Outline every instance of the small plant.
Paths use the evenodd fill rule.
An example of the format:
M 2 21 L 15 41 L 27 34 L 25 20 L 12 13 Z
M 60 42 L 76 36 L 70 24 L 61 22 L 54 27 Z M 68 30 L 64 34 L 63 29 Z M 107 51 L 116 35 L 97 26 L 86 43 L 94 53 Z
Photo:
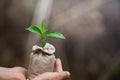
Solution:
M 30 30 L 28 31 L 38 34 L 41 38 L 42 47 L 44 47 L 45 43 L 46 43 L 46 39 L 49 37 L 57 37 L 55 38 L 65 39 L 65 37 L 63 36 L 64 35 L 59 32 L 55 31 L 47 31 L 45 27 L 45 21 L 43 19 L 41 23 L 41 28 L 38 27 L 40 26 L 31 26 L 26 29 L 26 30 Z

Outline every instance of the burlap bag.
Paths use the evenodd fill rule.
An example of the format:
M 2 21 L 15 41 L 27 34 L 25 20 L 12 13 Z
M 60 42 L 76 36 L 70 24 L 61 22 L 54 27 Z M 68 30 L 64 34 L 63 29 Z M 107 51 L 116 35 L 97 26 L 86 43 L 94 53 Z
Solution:
M 54 46 L 48 43 L 47 42 L 44 48 L 37 46 L 38 45 L 33 46 L 32 52 L 30 56 L 30 60 L 28 70 L 28 74 L 27 78 L 28 80 L 32 80 L 37 76 L 42 73 L 47 72 L 52 72 L 54 68 L 55 55 L 54 57 L 55 47 Z

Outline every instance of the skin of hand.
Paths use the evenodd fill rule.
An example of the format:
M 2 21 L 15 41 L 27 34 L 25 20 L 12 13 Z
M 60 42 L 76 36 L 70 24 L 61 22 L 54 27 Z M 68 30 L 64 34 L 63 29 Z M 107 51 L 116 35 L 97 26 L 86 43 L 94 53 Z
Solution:
M 66 71 L 63 71 L 62 66 L 60 59 L 56 59 L 55 63 L 55 67 L 54 72 L 48 72 L 41 74 L 34 79 L 35 80 L 63 80 L 69 77 L 70 75 L 70 73 Z M 0 67 L 0 80 L 26 80 L 26 76 L 25 75 L 27 70 L 21 67 L 17 67 L 9 68 Z
M 60 59 L 56 59 L 55 63 L 55 67 L 54 72 L 48 72 L 41 74 L 34 79 L 35 80 L 63 80 L 69 78 L 70 74 L 68 71 L 63 71 L 61 61 Z
M 23 67 L 18 67 L 8 68 L 0 67 L 0 80 L 26 80 L 25 73 L 26 75 L 26 69 L 22 68 Z

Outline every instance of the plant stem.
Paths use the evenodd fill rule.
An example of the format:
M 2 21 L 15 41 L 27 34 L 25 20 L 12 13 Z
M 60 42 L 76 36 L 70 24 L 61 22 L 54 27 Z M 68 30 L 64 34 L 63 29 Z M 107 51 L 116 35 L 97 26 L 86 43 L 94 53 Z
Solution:
M 42 46 L 43 48 L 45 44 L 45 38 L 43 33 L 41 36 L 41 40 Z

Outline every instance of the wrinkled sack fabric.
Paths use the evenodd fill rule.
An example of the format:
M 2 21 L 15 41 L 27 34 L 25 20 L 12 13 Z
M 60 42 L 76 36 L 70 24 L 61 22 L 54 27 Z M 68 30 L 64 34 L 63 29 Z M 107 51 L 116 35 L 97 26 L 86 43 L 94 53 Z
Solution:
M 47 72 L 53 72 L 54 67 L 55 57 L 54 53 L 55 51 L 55 47 L 52 45 L 48 43 L 46 43 L 44 47 L 44 48 L 37 46 L 38 45 L 33 46 L 31 56 L 30 54 L 30 59 L 29 63 L 28 72 L 27 80 L 32 80 L 37 76 L 42 73 Z

